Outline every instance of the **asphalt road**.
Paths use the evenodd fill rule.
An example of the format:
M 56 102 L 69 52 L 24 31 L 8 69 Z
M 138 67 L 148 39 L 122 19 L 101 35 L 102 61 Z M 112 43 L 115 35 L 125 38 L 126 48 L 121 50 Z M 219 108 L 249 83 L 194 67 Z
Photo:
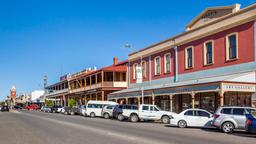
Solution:
M 99 118 L 87 118 L 79 116 L 68 116 L 60 114 L 45 113 L 36 111 L 24 111 L 26 110 L 15 113 L 0 113 L 0 143 L 3 144 L 145 144 L 206 144 L 253 144 L 256 140 L 256 135 L 248 134 L 244 132 L 237 132 L 231 135 L 225 134 L 213 129 L 206 129 L 190 128 L 182 129 L 157 123 L 143 122 L 139 123 L 121 122 L 113 120 L 107 120 Z

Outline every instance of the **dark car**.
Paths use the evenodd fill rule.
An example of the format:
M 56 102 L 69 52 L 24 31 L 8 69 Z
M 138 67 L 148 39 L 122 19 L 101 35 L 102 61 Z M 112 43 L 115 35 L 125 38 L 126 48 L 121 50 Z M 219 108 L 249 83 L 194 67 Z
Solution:
M 50 108 L 52 113 L 57 113 L 59 108 L 63 107 L 61 106 L 54 106 Z
M 15 104 L 14 109 L 23 109 L 21 106 L 17 105 L 16 106 Z
M 122 115 L 124 111 L 134 110 L 138 110 L 138 106 L 136 105 L 123 104 L 121 105 L 117 105 L 113 110 L 113 118 L 121 120 L 122 118 L 122 120 L 126 118 Z
M 1 108 L 1 112 L 9 112 L 9 107 L 8 106 L 4 106 Z
M 80 113 L 79 110 L 79 108 L 75 107 L 64 107 L 64 112 L 62 112 L 66 115 L 76 115 Z

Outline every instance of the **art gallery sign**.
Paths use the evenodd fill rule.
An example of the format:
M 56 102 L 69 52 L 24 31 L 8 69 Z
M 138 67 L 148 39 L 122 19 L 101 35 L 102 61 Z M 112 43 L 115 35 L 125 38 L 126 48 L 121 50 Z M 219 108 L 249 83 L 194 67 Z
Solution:
M 222 90 L 225 91 L 234 91 L 249 92 L 255 92 L 255 85 L 251 84 L 229 84 L 226 83 L 222 84 Z

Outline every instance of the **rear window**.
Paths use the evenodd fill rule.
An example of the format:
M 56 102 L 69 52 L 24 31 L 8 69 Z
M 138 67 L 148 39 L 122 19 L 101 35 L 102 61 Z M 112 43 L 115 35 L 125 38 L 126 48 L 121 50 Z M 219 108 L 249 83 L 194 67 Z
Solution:
M 221 113 L 226 114 L 231 114 L 231 110 L 233 109 L 229 108 L 223 108 L 221 111 Z
M 234 108 L 233 110 L 233 114 L 236 115 L 244 115 L 245 113 L 244 108 Z
M 250 114 L 254 112 L 256 112 L 256 109 L 246 109 L 248 114 Z
M 205 117 L 210 117 L 210 114 L 204 111 L 196 111 L 198 112 L 198 116 Z

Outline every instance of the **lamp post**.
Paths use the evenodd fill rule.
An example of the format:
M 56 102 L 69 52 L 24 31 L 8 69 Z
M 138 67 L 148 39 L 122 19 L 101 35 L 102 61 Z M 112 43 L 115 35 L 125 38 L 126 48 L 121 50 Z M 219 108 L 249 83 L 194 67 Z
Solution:
M 142 104 L 144 104 L 144 89 L 142 81 L 143 81 L 143 71 L 142 64 L 143 58 L 141 54 L 140 59 L 140 68 L 136 68 L 135 71 L 137 71 L 136 74 L 137 74 L 136 77 L 136 83 L 139 84 L 140 82 L 141 86 L 141 90 Z M 132 45 L 127 43 L 126 45 L 125 43 L 125 47 L 133 50 L 133 49 Z M 129 65 L 130 67 L 130 62 Z M 138 71 L 136 70 L 139 69 Z M 139 70 L 139 74 L 138 72 Z
M 44 103 L 46 99 L 46 95 L 47 91 L 46 89 L 48 78 L 48 76 L 46 75 L 43 76 L 44 84 L 44 92 L 45 90 L 43 99 Z

